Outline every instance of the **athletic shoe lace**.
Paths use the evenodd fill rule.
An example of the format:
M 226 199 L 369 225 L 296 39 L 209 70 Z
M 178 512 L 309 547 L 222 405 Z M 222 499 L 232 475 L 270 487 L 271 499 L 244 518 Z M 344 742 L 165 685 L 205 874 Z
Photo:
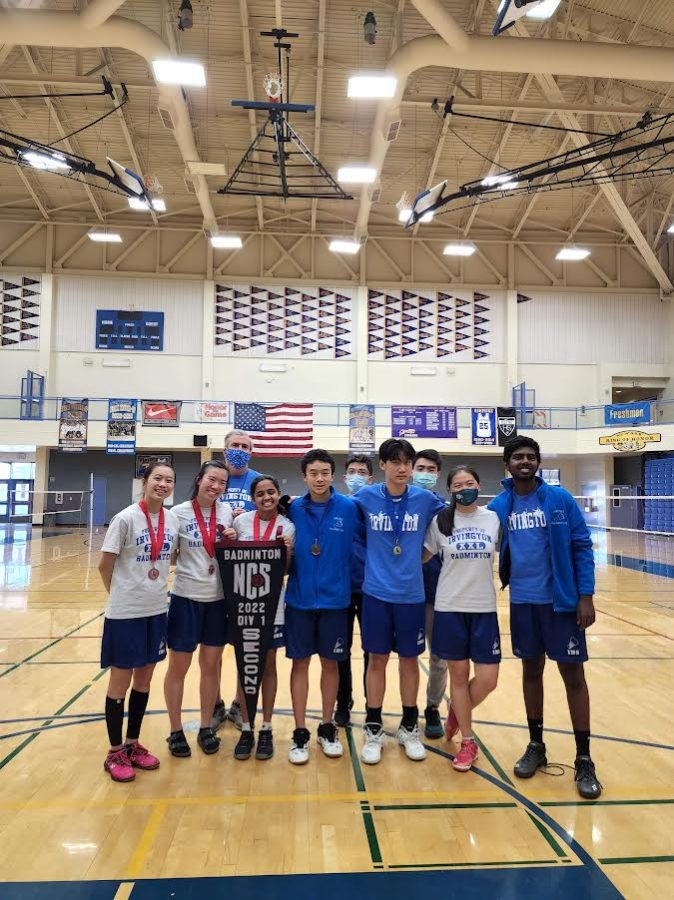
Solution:
M 590 780 L 596 783 L 601 788 L 602 786 L 596 777 L 595 766 L 590 757 L 581 757 L 576 760 L 575 771 L 575 775 L 576 781 L 586 780 Z

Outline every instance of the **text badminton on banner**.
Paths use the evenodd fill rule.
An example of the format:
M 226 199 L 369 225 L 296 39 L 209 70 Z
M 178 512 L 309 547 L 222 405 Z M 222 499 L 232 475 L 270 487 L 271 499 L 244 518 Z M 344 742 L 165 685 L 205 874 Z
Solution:
M 250 434 L 253 442 L 253 456 L 258 457 L 300 457 L 313 447 L 313 405 L 284 403 L 277 404 L 235 403 L 234 428 L 245 431 Z

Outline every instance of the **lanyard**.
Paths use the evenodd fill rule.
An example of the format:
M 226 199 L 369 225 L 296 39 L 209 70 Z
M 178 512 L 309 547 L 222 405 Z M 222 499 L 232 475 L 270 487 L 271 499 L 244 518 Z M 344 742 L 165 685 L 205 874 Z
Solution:
M 164 538 L 164 509 L 160 507 L 157 532 L 155 533 L 145 501 L 141 500 L 138 504 L 146 517 L 148 528 L 151 547 L 151 558 L 152 562 L 156 561 L 163 546 Z
M 312 555 L 317 556 L 321 554 L 321 542 L 320 537 L 325 521 L 334 502 L 333 495 L 325 506 L 320 518 L 310 506 L 311 501 L 309 498 L 305 505 L 305 512 L 313 527 L 316 536 L 310 549 Z
M 197 499 L 195 498 L 192 502 L 195 517 L 202 537 L 203 547 L 209 557 L 213 558 L 216 530 L 216 525 L 217 515 L 215 502 L 212 506 L 208 525 L 208 529 L 206 523 Z
M 269 522 L 261 539 L 260 536 L 260 518 L 258 512 L 255 512 L 253 523 L 253 540 L 257 542 L 261 541 L 269 541 L 271 537 L 278 516 L 274 516 Z
M 392 526 L 394 541 L 394 554 L 399 555 L 402 551 L 400 544 L 401 536 L 408 505 L 409 495 L 407 488 L 406 488 L 399 501 L 395 502 L 393 497 L 388 491 L 385 486 L 381 486 L 386 502 L 387 512 Z

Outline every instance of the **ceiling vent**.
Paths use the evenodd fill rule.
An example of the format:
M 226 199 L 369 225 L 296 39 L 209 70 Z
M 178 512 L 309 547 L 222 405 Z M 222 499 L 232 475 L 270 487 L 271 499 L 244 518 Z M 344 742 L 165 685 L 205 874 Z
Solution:
M 376 203 L 380 200 L 381 194 L 381 190 L 382 192 L 381 186 L 375 186 L 371 188 L 370 194 L 370 198 L 372 203 Z
M 387 142 L 393 142 L 398 138 L 402 122 L 399 118 L 388 123 L 385 134 L 385 138 Z
M 169 109 L 164 107 L 158 106 L 158 111 L 164 127 L 170 130 L 174 130 L 174 125 L 171 113 Z

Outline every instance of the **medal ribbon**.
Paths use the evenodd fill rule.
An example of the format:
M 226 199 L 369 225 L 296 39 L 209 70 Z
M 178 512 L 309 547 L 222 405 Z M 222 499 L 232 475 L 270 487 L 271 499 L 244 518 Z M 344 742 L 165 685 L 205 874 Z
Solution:
M 140 500 L 139 506 L 145 515 L 147 522 L 151 547 L 151 559 L 153 563 L 158 559 L 160 552 L 163 546 L 165 529 L 164 514 L 163 506 L 160 508 L 159 515 L 157 532 L 155 534 L 147 506 L 144 500 Z
M 217 520 L 216 503 L 213 503 L 207 529 L 206 522 L 196 497 L 192 502 L 195 517 L 202 537 L 203 547 L 209 557 L 213 558 L 215 541 Z
M 400 545 L 400 540 L 403 528 L 405 516 L 407 511 L 409 496 L 407 488 L 397 503 L 384 485 L 382 489 L 386 502 L 387 512 L 392 526 L 394 541 L 394 545 Z
M 320 519 L 310 507 L 311 500 L 307 500 L 305 504 L 305 511 L 314 528 L 316 535 L 314 542 L 314 546 L 320 547 L 320 536 L 326 517 L 334 503 L 334 498 L 331 496 L 330 500 L 325 505 L 325 507 L 320 517 Z
M 257 542 L 270 540 L 276 521 L 278 516 L 275 515 L 269 522 L 261 539 L 260 536 L 260 518 L 258 513 L 256 512 L 254 516 L 253 525 L 253 540 Z

